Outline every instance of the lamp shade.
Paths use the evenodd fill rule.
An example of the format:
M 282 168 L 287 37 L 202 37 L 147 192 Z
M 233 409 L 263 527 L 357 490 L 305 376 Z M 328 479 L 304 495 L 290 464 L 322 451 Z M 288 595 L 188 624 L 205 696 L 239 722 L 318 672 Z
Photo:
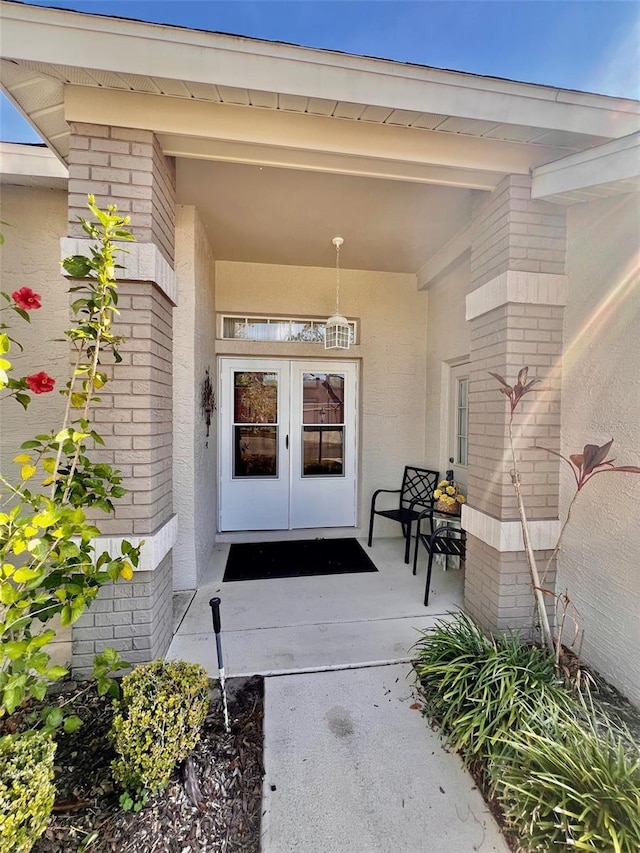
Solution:
M 325 330 L 325 349 L 350 349 L 351 331 L 347 319 L 343 316 L 339 314 L 335 314 L 326 321 Z

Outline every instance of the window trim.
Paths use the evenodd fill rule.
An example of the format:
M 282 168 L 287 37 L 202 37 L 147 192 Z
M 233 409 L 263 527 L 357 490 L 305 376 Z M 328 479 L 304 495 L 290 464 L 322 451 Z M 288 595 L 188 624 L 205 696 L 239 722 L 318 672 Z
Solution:
M 320 341 L 305 341 L 295 340 L 289 337 L 276 341 L 266 339 L 246 338 L 234 337 L 225 335 L 225 320 L 242 321 L 247 324 L 266 320 L 268 324 L 290 323 L 314 324 L 318 326 L 326 324 L 326 318 L 294 315 L 245 314 L 245 313 L 219 313 L 219 336 L 221 340 L 240 340 L 255 343 L 276 343 L 324 345 L 324 338 Z M 352 332 L 351 346 L 359 344 L 358 335 L 358 321 L 347 318 Z
M 449 451 L 448 458 L 453 458 L 454 462 L 449 464 L 467 471 L 469 464 L 469 362 L 451 366 L 450 379 L 450 402 Z M 467 384 L 466 405 L 466 434 L 460 435 L 460 414 L 461 408 L 459 404 L 460 382 L 466 380 Z M 466 465 L 459 461 L 458 444 L 460 438 L 466 439 Z

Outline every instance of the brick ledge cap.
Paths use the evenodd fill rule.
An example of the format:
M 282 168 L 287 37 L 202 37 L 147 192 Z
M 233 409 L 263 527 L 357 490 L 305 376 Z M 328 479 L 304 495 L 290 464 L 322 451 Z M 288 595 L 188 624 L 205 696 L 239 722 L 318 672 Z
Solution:
M 127 253 L 119 253 L 118 262 L 122 264 L 123 268 L 116 271 L 116 276 L 119 281 L 141 281 L 153 283 L 175 307 L 178 303 L 178 296 L 177 279 L 175 271 L 154 243 L 120 243 L 116 242 L 113 244 L 125 249 Z M 89 247 L 95 245 L 95 241 L 87 238 L 62 237 L 60 241 L 61 260 L 72 255 L 80 255 L 89 256 Z M 66 272 L 61 266 L 61 272 L 64 277 Z
M 462 505 L 461 525 L 466 532 L 488 545 L 498 552 L 516 552 L 524 550 L 521 524 L 519 520 L 502 521 L 486 514 L 468 505 Z M 560 519 L 529 521 L 529 528 L 533 550 L 551 550 L 555 547 L 560 531 Z
M 565 275 L 508 270 L 466 295 L 466 320 L 470 321 L 492 310 L 508 303 L 517 303 L 560 306 L 565 306 L 567 299 L 567 282 L 569 278 Z

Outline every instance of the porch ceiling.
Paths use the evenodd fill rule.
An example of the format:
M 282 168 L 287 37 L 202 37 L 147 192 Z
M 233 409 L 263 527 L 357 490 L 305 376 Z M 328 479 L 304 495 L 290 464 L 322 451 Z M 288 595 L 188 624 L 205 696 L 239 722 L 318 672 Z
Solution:
M 424 262 L 466 225 L 469 219 L 473 190 L 397 181 L 190 159 L 177 159 L 177 203 L 195 205 L 207 231 L 215 259 L 274 264 L 327 267 L 335 264 L 335 252 L 330 239 L 338 233 L 345 238 L 340 261 L 345 268 L 394 272 L 416 273 Z

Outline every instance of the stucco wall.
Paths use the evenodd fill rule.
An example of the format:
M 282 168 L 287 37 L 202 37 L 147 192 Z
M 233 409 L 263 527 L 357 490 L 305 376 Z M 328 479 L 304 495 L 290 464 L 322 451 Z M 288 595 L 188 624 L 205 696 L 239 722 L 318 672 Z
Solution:
M 1 290 L 10 293 L 23 286 L 30 287 L 42 296 L 42 309 L 30 312 L 31 323 L 27 324 L 11 312 L 3 312 L 3 322 L 9 323 L 15 332 L 11 334 L 23 344 L 24 352 L 12 345 L 11 358 L 15 366 L 14 375 L 20 376 L 43 369 L 58 381 L 54 392 L 33 397 L 27 413 L 14 401 L 5 401 L 0 408 L 0 445 L 3 471 L 9 471 L 18 443 L 36 432 L 55 427 L 62 422 L 66 400 L 58 392 L 68 378 L 69 348 L 65 342 L 57 340 L 69 323 L 68 283 L 60 274 L 60 257 L 59 238 L 66 233 L 66 192 L 57 190 L 3 186 L 0 219 L 10 224 L 2 227 L 6 243 L 0 248 Z
M 465 299 L 470 287 L 470 262 L 467 256 L 445 275 L 432 285 L 428 291 L 427 355 L 426 377 L 425 462 L 431 467 L 438 469 L 442 474 L 450 467 L 449 458 L 451 454 L 450 437 L 451 433 L 450 412 L 450 366 L 469 358 L 469 327 L 465 319 Z M 466 484 L 466 469 L 453 466 L 457 480 Z
M 359 524 L 367 525 L 371 493 L 378 487 L 398 488 L 405 463 L 419 464 L 424 461 L 424 406 L 426 327 L 426 294 L 417 291 L 415 275 L 346 270 L 341 273 L 340 309 L 345 315 L 360 320 L 360 344 L 351 351 L 325 351 L 321 346 L 313 347 L 297 344 L 277 349 L 281 357 L 356 358 L 361 359 L 360 388 L 360 441 Z M 322 268 L 252 264 L 218 261 L 216 265 L 216 311 L 327 317 L 335 308 L 335 270 Z M 400 531 L 398 525 L 378 521 L 375 535 L 397 535 Z M 264 348 L 264 353 L 276 354 L 274 345 Z
M 178 304 L 174 316 L 174 501 L 179 520 L 178 542 L 174 550 L 174 589 L 194 588 L 207 566 L 213 550 L 216 527 L 216 437 L 214 412 L 209 438 L 206 438 L 206 426 L 201 408 L 201 394 L 206 368 L 210 369 L 212 382 L 215 388 L 214 294 L 215 280 L 214 258 L 196 209 L 190 206 L 178 206 L 176 210 L 176 270 L 178 286 Z
M 30 313 L 31 321 L 29 325 L 8 311 L 3 314 L 3 321 L 11 325 L 24 348 L 22 354 L 14 344 L 10 357 L 15 366 L 14 375 L 19 376 L 44 370 L 58 381 L 53 393 L 33 397 L 27 413 L 13 400 L 5 400 L 0 406 L 0 471 L 12 475 L 17 467 L 11 463 L 21 442 L 34 435 L 61 425 L 66 401 L 58 392 L 68 379 L 69 351 L 66 342 L 57 340 L 69 323 L 68 283 L 60 274 L 60 238 L 67 232 L 67 191 L 2 185 L 0 219 L 9 224 L 2 227 L 6 242 L 0 249 L 1 289 L 8 293 L 27 285 L 42 296 L 42 308 Z M 55 663 L 65 664 L 71 659 L 71 628 L 58 628 L 57 640 L 48 648 Z
M 637 250 L 640 233 L 640 207 L 637 196 L 629 195 L 594 203 L 572 206 L 568 214 L 568 249 L 569 296 L 565 315 L 562 408 L 562 452 L 579 453 L 586 442 L 601 444 L 614 437 L 613 455 L 618 463 L 640 465 L 640 291 L 638 285 Z M 559 561 L 557 590 L 567 590 L 579 612 L 579 624 L 585 630 L 581 656 L 636 702 L 640 704 L 640 526 L 640 476 L 631 474 L 606 474 L 589 483 L 575 504 Z M 573 493 L 571 472 L 563 465 L 561 485 L 561 501 L 564 512 Z

